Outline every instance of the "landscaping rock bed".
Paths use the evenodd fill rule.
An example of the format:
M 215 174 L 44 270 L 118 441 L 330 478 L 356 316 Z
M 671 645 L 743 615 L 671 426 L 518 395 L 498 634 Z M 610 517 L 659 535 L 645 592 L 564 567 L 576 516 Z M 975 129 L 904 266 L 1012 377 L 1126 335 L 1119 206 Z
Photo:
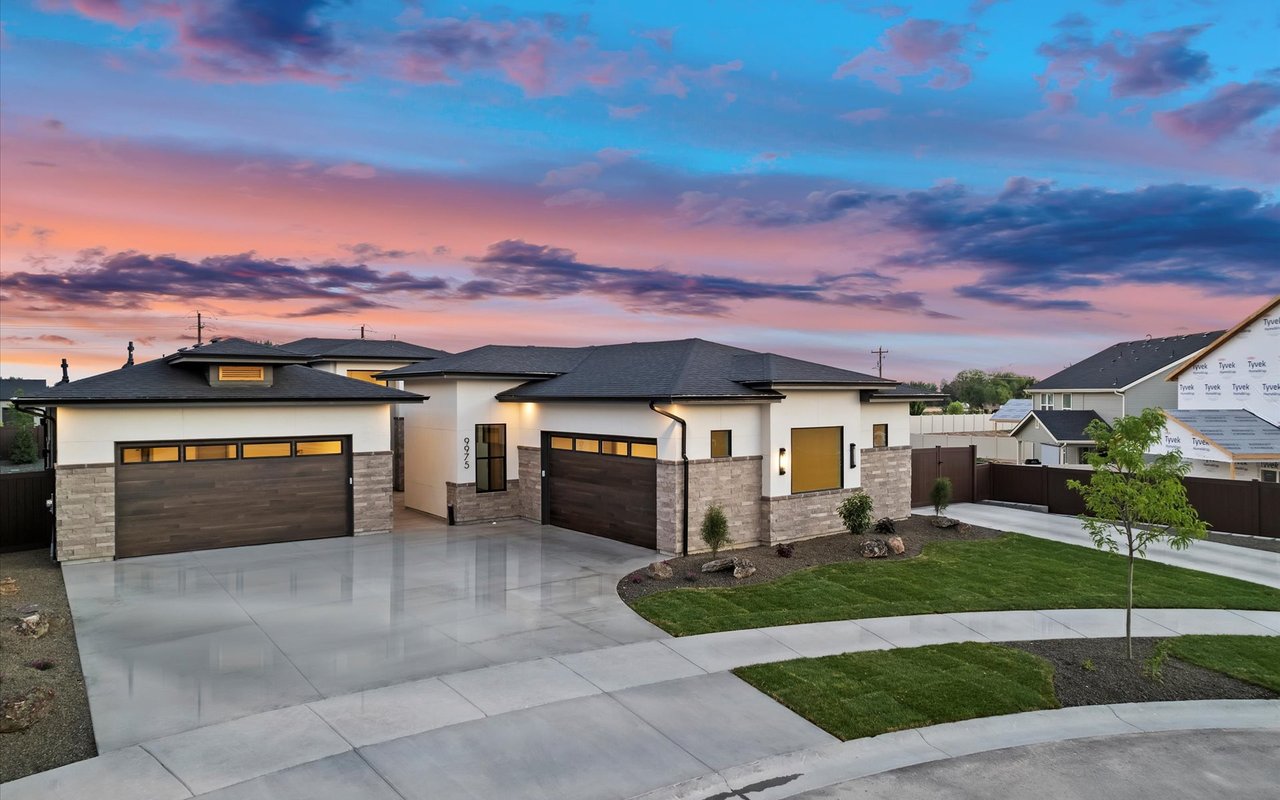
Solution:
M 0 700 L 3 704 L 0 739 L 0 783 L 92 757 L 97 754 L 87 697 L 67 598 L 60 568 L 50 560 L 46 550 L 37 550 L 0 554 L 0 579 L 12 577 L 16 592 L 0 594 Z M 39 616 L 35 623 L 22 623 L 34 616 Z M 33 632 L 48 625 L 38 637 Z
M 1134 638 L 1134 660 L 1127 659 L 1124 638 L 1103 639 L 1068 639 L 1001 643 L 1005 646 L 1025 651 L 1049 661 L 1054 667 L 1053 683 L 1056 696 L 1063 707 L 1120 703 L 1214 699 L 1265 699 L 1278 696 L 1265 687 L 1242 681 L 1223 673 L 1190 664 L 1170 655 L 1162 662 L 1159 679 L 1151 677 L 1146 670 L 1160 638 Z
M 654 578 L 647 567 L 625 576 L 618 584 L 619 596 L 628 601 L 657 592 L 680 588 L 701 588 L 739 586 L 767 582 L 789 573 L 817 566 L 848 561 L 866 561 L 861 552 L 861 544 L 875 534 L 855 535 L 843 533 L 790 543 L 792 554 L 788 557 L 779 556 L 776 546 L 759 546 L 732 550 L 719 557 L 747 558 L 756 569 L 749 577 L 735 578 L 732 571 L 702 573 L 702 566 L 713 559 L 710 553 L 666 559 L 673 572 L 670 578 Z M 875 559 L 876 564 L 917 557 L 924 546 L 932 542 L 990 539 L 1000 537 L 1004 532 L 963 523 L 951 528 L 936 528 L 931 523 L 931 515 L 918 515 L 896 522 L 894 537 L 901 537 L 903 549 L 900 554 L 891 547 L 888 556 Z

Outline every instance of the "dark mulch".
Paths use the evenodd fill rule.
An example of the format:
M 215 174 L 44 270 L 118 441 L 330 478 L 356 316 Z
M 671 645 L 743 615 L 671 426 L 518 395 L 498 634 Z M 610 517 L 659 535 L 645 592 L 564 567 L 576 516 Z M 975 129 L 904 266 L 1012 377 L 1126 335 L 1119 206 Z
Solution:
M 1068 639 L 1001 643 L 1047 659 L 1054 667 L 1054 690 L 1062 707 L 1122 703 L 1211 699 L 1265 699 L 1279 696 L 1269 689 L 1182 661 L 1170 656 L 1163 661 L 1158 680 L 1144 673 L 1157 644 L 1162 640 L 1158 638 L 1134 638 L 1134 660 L 1127 659 L 1124 638 Z
M 0 783 L 92 757 L 97 754 L 87 698 L 70 611 L 60 568 L 50 560 L 46 549 L 0 554 L 0 578 L 11 577 L 16 579 L 19 590 L 15 595 L 0 595 L 0 696 L 5 698 L 50 688 L 53 692 L 52 708 L 49 713 L 24 730 L 0 734 Z M 18 616 L 16 609 L 34 603 L 51 619 L 48 633 L 37 639 L 21 636 L 13 630 Z M 34 661 L 51 661 L 55 666 L 42 671 L 27 665 Z
M 795 551 L 790 558 L 779 557 L 774 546 L 759 546 L 720 552 L 721 557 L 735 556 L 749 558 L 758 569 L 753 576 L 741 579 L 734 579 L 731 572 L 701 573 L 701 565 L 713 559 L 709 553 L 667 559 L 674 572 L 673 579 L 653 580 L 642 569 L 625 576 L 618 584 L 619 595 L 628 602 L 653 593 L 679 588 L 705 588 L 750 585 L 767 582 L 789 573 L 817 566 L 863 559 L 859 552 L 859 545 L 868 538 L 886 538 L 896 535 L 903 539 L 905 550 L 901 555 L 890 554 L 885 560 L 903 560 L 919 555 L 923 547 L 932 542 L 992 539 L 1003 535 L 1002 531 L 964 524 L 948 529 L 935 528 L 929 521 L 931 517 L 918 515 L 896 522 L 896 534 L 884 535 L 872 532 L 861 536 L 842 533 L 792 543 Z M 692 573 L 697 580 L 691 582 L 685 579 L 686 573 Z

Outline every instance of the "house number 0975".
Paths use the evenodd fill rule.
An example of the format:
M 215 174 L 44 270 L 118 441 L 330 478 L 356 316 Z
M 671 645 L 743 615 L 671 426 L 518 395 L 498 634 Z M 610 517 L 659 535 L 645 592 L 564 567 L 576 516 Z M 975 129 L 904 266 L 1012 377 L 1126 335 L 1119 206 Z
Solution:
M 471 452 L 470 437 L 464 437 L 463 456 L 463 462 L 464 469 L 470 469 L 470 456 Z

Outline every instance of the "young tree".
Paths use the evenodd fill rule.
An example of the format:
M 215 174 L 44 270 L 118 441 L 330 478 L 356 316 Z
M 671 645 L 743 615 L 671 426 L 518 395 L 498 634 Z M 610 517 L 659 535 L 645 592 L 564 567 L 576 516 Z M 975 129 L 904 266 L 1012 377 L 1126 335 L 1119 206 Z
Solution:
M 38 459 L 39 454 L 33 429 L 33 416 L 27 413 L 15 410 L 10 423 L 17 429 L 8 457 L 13 464 L 28 464 L 33 463 Z
M 935 516 L 941 516 L 951 502 L 953 490 L 952 481 L 946 477 L 940 477 L 935 480 L 930 492 L 930 500 L 935 510 Z
M 711 550 L 713 558 L 717 556 L 719 550 L 729 542 L 728 521 L 721 507 L 712 504 L 706 511 L 701 528 L 701 537 L 703 541 Z
M 1145 455 L 1160 439 L 1166 421 L 1160 409 L 1146 409 L 1140 415 L 1119 417 L 1109 426 L 1096 419 L 1087 426 L 1086 432 L 1097 444 L 1097 450 L 1085 456 L 1094 471 L 1089 481 L 1068 480 L 1068 486 L 1082 495 L 1087 511 L 1079 517 L 1097 548 L 1116 553 L 1123 542 L 1128 561 L 1125 633 L 1128 657 L 1133 659 L 1131 619 L 1132 615 L 1135 557 L 1145 557 L 1148 544 L 1162 540 L 1175 550 L 1187 549 L 1192 540 L 1206 537 L 1207 525 L 1188 502 L 1182 478 L 1189 468 L 1178 451 L 1148 459 Z

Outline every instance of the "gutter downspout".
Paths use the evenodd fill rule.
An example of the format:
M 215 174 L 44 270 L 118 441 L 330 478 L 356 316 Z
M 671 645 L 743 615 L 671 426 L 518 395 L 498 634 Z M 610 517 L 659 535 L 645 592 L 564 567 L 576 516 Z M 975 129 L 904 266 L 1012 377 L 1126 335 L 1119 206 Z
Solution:
M 683 508 L 682 531 L 682 550 L 681 555 L 688 556 L 689 532 L 689 460 L 687 454 L 687 422 L 683 419 L 668 411 L 656 407 L 657 400 L 651 400 L 648 405 L 651 410 L 674 421 L 681 427 L 681 456 L 683 472 Z

